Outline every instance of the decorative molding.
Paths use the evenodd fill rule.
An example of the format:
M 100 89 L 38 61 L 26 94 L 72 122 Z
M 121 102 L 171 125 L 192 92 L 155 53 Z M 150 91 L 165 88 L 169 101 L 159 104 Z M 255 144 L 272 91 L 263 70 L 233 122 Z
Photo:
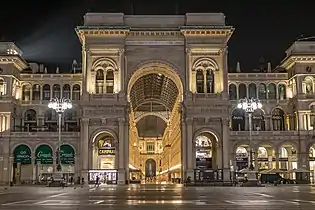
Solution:
M 185 42 L 183 41 L 175 41 L 177 40 L 169 41 L 160 41 L 154 40 L 156 41 L 126 41 L 126 45 L 139 45 L 144 46 L 142 45 L 149 46 L 161 46 L 174 45 L 181 46 L 185 44 Z

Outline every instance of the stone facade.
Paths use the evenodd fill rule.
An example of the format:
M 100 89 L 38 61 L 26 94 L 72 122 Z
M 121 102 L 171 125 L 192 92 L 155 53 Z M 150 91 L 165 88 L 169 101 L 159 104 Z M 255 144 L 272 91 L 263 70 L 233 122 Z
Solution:
M 288 162 L 287 169 L 310 167 L 309 151 L 313 144 L 313 121 L 314 79 L 312 69 L 314 65 L 315 42 L 295 42 L 287 52 L 286 59 L 279 65 L 287 71 L 280 73 L 268 69 L 264 72 L 242 73 L 238 64 L 237 73 L 228 73 L 227 61 L 228 57 L 228 41 L 234 31 L 233 27 L 225 25 L 225 16 L 221 14 L 187 14 L 183 16 L 129 16 L 121 14 L 109 14 L 87 13 L 84 19 L 84 25 L 75 28 L 82 45 L 82 72 L 62 73 L 57 68 L 56 73 L 49 73 L 42 66 L 38 67 L 34 64 L 29 64 L 23 59 L 22 52 L 12 43 L 1 43 L 0 50 L 1 81 L 0 85 L 1 99 L 0 181 L 5 182 L 19 176 L 19 181 L 38 179 L 39 172 L 46 173 L 55 168 L 58 144 L 57 117 L 47 106 L 48 101 L 55 97 L 64 97 L 72 100 L 74 108 L 64 115 L 62 123 L 62 143 L 73 148 L 72 163 L 63 163 L 63 172 L 89 180 L 88 173 L 95 165 L 94 151 L 98 135 L 108 135 L 112 137 L 111 148 L 115 150 L 114 167 L 117 172 L 118 184 L 130 179 L 131 168 L 145 171 L 143 161 L 150 158 L 159 163 L 158 172 L 175 170 L 173 178 L 195 178 L 194 171 L 196 167 L 196 140 L 198 136 L 206 136 L 211 140 L 212 160 L 212 168 L 223 170 L 223 180 L 230 180 L 230 169 L 241 169 L 240 158 L 235 152 L 240 148 L 245 148 L 245 152 L 240 150 L 239 154 L 245 155 L 249 142 L 248 121 L 245 115 L 235 108 L 239 99 L 246 97 L 260 98 L 264 108 L 254 113 L 253 124 L 253 139 L 255 151 L 255 166 L 259 168 L 266 167 L 258 162 L 264 162 L 268 167 L 282 168 L 282 162 Z M 166 111 L 138 111 L 135 107 L 136 96 L 132 95 L 138 80 L 146 75 L 163 75 L 173 81 L 176 94 L 172 105 L 161 97 L 153 99 L 168 108 Z M 163 148 L 151 155 L 144 149 L 146 142 L 137 138 L 136 122 L 150 115 L 159 116 L 167 125 L 168 134 L 164 134 L 158 140 Z M 45 164 L 38 156 L 38 148 L 42 145 L 48 145 L 51 149 L 52 164 Z M 30 162 L 22 163 L 17 160 L 15 149 L 21 145 L 26 146 L 20 155 L 27 153 L 26 148 L 30 148 Z M 286 157 L 280 149 L 284 147 L 287 152 Z M 266 150 L 267 154 L 261 154 L 262 148 Z M 30 65 L 32 72 L 25 71 Z

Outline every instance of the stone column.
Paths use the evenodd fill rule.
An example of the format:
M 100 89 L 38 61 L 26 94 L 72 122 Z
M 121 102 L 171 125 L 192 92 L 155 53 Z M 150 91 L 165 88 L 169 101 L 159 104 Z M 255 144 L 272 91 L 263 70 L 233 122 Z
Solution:
M 36 174 L 37 170 L 36 161 L 35 162 L 36 158 L 35 154 L 33 155 L 32 155 L 31 159 L 31 163 L 33 167 L 32 178 L 33 182 L 35 182 L 36 184 L 37 178 L 37 172 Z
M 187 178 L 185 173 L 187 168 L 187 155 L 186 157 L 187 146 L 186 141 L 187 143 L 187 135 L 186 124 L 184 120 L 183 113 L 183 111 L 181 113 L 181 136 L 182 142 L 181 146 L 182 150 L 181 149 L 182 163 L 182 180 L 186 180 Z M 181 108 L 183 109 L 183 107 Z
M 186 151 L 183 152 L 187 153 L 185 155 L 187 158 L 186 179 L 189 175 L 191 179 L 191 181 L 194 181 L 194 174 L 195 162 L 194 158 L 195 156 L 193 153 L 195 148 L 193 142 L 194 142 L 193 135 L 193 128 L 192 123 L 193 125 L 193 120 L 189 118 L 186 118 L 186 127 L 187 137 L 185 143 L 186 141 Z
M 118 167 L 119 165 L 118 172 L 118 184 L 122 184 L 121 185 L 125 184 L 126 170 L 126 160 L 127 158 L 125 153 L 125 149 L 124 128 L 125 119 L 123 118 L 119 118 L 119 137 L 118 135 L 119 141 L 119 158 L 118 156 L 119 161 L 117 162 L 119 162 Z
M 126 180 L 129 180 L 130 176 L 129 175 L 129 121 L 125 121 L 124 126 L 124 147 L 125 151 L 124 152 L 125 156 L 124 160 L 125 159 Z
M 229 151 L 230 153 L 229 144 L 229 129 L 228 124 L 229 126 L 229 122 L 228 118 L 222 118 L 222 140 L 223 158 L 223 180 L 226 181 L 230 181 L 230 175 L 229 158 Z
M 88 178 L 89 160 L 89 133 L 88 129 L 89 119 L 85 118 L 82 118 L 81 121 L 82 125 L 81 126 L 82 130 L 81 135 L 81 146 L 80 161 L 82 165 L 81 168 L 81 178 L 84 178 L 86 183 L 88 183 Z

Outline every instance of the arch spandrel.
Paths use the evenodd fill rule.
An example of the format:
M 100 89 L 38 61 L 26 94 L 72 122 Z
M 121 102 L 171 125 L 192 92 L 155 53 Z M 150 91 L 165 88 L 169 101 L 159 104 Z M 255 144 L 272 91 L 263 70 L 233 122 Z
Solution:
M 207 57 L 202 57 L 197 59 L 193 62 L 192 69 L 196 71 L 197 70 L 207 70 L 218 71 L 219 69 L 219 67 L 217 63 L 214 59 Z
M 100 128 L 92 132 L 90 136 L 90 141 L 89 141 L 92 146 L 97 138 L 98 137 L 103 134 L 107 134 L 113 137 L 113 138 L 115 142 L 115 143 L 119 143 L 119 141 L 117 133 L 113 130 L 109 128 Z
M 110 69 L 115 71 L 119 69 L 118 68 L 116 61 L 111 58 L 106 57 L 103 57 L 99 58 L 94 61 L 93 62 L 92 66 L 92 70 L 98 69 L 98 68 L 106 70 Z
M 194 132 L 193 139 L 193 141 L 199 136 L 205 133 L 207 133 L 211 135 L 216 139 L 218 146 L 219 148 L 222 144 L 221 139 L 221 137 L 217 131 L 215 129 L 211 128 L 202 128 L 198 129 L 198 130 Z

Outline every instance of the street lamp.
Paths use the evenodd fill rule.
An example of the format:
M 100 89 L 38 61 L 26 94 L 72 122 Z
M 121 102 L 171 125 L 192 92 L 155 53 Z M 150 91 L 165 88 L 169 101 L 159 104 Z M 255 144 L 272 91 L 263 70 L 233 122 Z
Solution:
M 60 98 L 62 99 L 57 98 L 53 98 L 48 104 L 48 108 L 55 110 L 58 115 L 58 128 L 59 126 L 58 135 L 58 154 L 57 156 L 58 160 L 57 171 L 59 171 L 62 169 L 61 166 L 61 132 L 62 114 L 66 111 L 64 110 L 70 109 L 72 108 L 72 104 L 70 99 Z
M 252 142 L 252 114 L 255 110 L 263 108 L 261 103 L 258 99 L 250 98 L 252 99 L 245 98 L 240 100 L 237 106 L 239 109 L 243 109 L 248 115 L 249 121 L 249 151 L 248 166 L 250 171 L 253 171 L 254 168 L 252 159 L 253 161 Z

